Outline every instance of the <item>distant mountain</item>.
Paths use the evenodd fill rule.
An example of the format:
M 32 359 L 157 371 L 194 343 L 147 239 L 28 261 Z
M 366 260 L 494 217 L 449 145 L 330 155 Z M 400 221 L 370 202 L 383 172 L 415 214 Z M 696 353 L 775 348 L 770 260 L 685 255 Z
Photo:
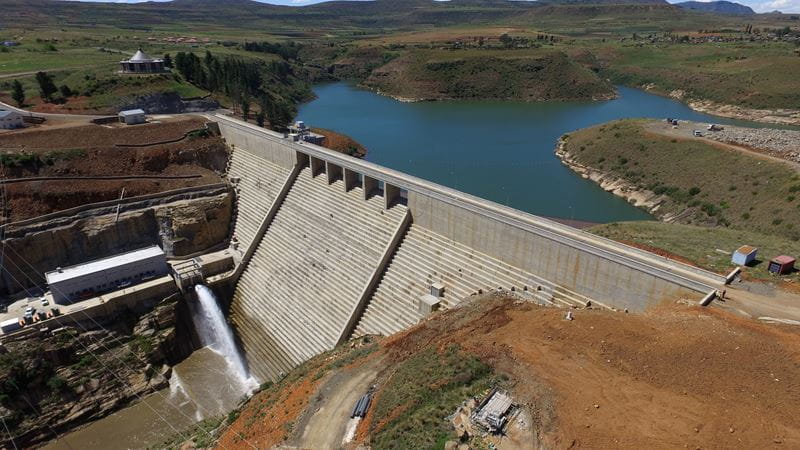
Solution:
M 709 2 L 691 1 L 674 4 L 683 9 L 707 12 L 720 14 L 739 15 L 750 15 L 755 14 L 754 10 L 747 6 L 738 3 L 722 0 Z
M 595 5 L 670 5 L 666 0 L 537 0 L 538 3 L 556 5 L 584 5 L 588 6 Z

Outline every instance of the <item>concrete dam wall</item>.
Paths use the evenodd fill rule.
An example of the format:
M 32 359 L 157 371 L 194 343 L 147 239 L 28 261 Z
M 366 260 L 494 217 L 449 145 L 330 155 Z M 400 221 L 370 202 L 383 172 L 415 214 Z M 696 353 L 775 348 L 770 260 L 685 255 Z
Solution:
M 610 308 L 640 311 L 656 303 L 681 297 L 696 299 L 724 284 L 723 277 L 386 168 L 307 143 L 295 143 L 281 135 L 228 117 L 214 116 L 223 137 L 232 150 L 228 174 L 238 193 L 234 233 L 239 261 L 231 307 L 231 320 L 240 335 L 252 371 L 261 381 L 278 378 L 293 367 L 351 337 L 366 334 L 391 334 L 413 325 L 433 307 L 452 308 L 474 293 L 502 288 L 543 304 L 563 306 L 592 304 Z

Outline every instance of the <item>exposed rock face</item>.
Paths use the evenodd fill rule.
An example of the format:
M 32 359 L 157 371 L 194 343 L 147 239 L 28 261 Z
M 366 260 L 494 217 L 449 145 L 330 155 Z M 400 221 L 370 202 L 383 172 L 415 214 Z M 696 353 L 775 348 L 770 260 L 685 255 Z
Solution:
M 114 213 L 86 217 L 70 220 L 55 219 L 50 223 L 39 223 L 12 230 L 7 230 L 4 242 L 6 263 L 0 279 L 0 293 L 14 293 L 23 289 L 18 283 L 25 283 L 26 287 L 44 282 L 43 274 L 60 266 L 67 266 L 155 244 L 162 246 L 169 256 L 183 256 L 207 249 L 223 242 L 228 238 L 232 212 L 233 195 L 227 191 L 217 195 L 177 201 L 122 213 L 117 221 Z
M 156 93 L 142 96 L 136 98 L 129 103 L 122 105 L 118 110 L 142 109 L 149 114 L 164 114 L 185 113 L 209 111 L 218 109 L 220 106 L 217 101 L 201 99 L 197 100 L 184 100 L 176 93 Z
M 647 190 L 641 189 L 630 183 L 622 179 L 581 164 L 566 150 L 566 142 L 563 136 L 559 141 L 555 152 L 557 157 L 567 166 L 582 177 L 591 180 L 598 184 L 605 190 L 623 198 L 634 206 L 646 209 L 650 213 L 656 215 L 666 222 L 670 222 L 674 220 L 673 216 L 660 214 L 659 209 L 664 201 L 664 196 L 656 194 Z
M 0 376 L 5 382 L 0 385 L 0 415 L 4 416 L 17 447 L 31 447 L 53 438 L 52 430 L 61 433 L 93 420 L 101 418 L 143 396 L 166 387 L 170 373 L 169 363 L 185 357 L 175 331 L 177 303 L 177 296 L 153 305 L 142 305 L 145 312 L 128 311 L 109 321 L 103 329 L 92 323 L 63 328 L 54 333 L 46 332 L 17 341 L 5 342 L 6 353 L 0 356 Z M 0 447 L 12 448 L 4 433 Z

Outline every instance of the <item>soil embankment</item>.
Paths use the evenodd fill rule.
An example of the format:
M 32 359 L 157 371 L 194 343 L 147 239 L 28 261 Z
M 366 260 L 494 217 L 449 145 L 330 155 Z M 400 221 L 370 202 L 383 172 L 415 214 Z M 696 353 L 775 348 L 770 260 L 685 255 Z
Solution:
M 0 174 L 5 178 L 61 177 L 61 180 L 19 182 L 7 185 L 7 220 L 16 221 L 86 204 L 117 199 L 124 192 L 125 197 L 145 195 L 187 187 L 219 183 L 227 161 L 227 149 L 221 139 L 203 132 L 189 133 L 204 128 L 203 120 L 189 119 L 127 127 L 110 127 L 93 125 L 49 130 L 35 129 L 0 135 Z M 158 179 L 70 180 L 70 177 L 93 176 L 128 176 L 133 175 L 164 176 Z M 145 144 L 173 140 L 183 137 L 187 132 L 191 135 L 178 142 L 133 148 L 123 148 L 116 145 Z
M 329 391 L 321 397 L 321 387 L 343 374 L 355 375 L 378 364 L 373 401 L 366 418 L 359 424 L 353 445 L 369 444 L 376 448 L 457 440 L 455 428 L 444 419 L 457 411 L 470 397 L 483 395 L 491 386 L 507 389 L 531 419 L 524 425 L 534 436 L 527 447 L 637 448 L 714 447 L 758 448 L 800 445 L 800 427 L 793 419 L 800 411 L 800 387 L 791 381 L 800 375 L 800 332 L 794 327 L 768 325 L 717 310 L 670 304 L 641 315 L 587 309 L 573 311 L 574 321 L 564 320 L 564 311 L 494 295 L 458 309 L 435 315 L 414 328 L 374 344 L 359 342 L 314 359 L 249 401 L 218 444 L 223 447 L 246 441 L 261 448 L 291 443 L 316 432 L 302 427 L 314 423 L 300 419 L 305 414 L 315 414 L 318 399 L 336 395 Z M 483 437 L 468 435 L 461 438 L 474 444 Z M 338 446 L 340 437 L 331 435 L 329 445 Z
M 320 128 L 312 128 L 311 131 L 318 134 L 325 136 L 324 146 L 332 150 L 359 158 L 364 158 L 367 153 L 367 149 L 354 139 L 346 135 L 331 130 Z

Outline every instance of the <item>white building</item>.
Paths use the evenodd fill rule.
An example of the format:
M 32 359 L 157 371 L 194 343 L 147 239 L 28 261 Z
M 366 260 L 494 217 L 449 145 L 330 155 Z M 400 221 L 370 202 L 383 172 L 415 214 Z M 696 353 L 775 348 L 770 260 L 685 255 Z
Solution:
M 96 296 L 106 292 L 124 288 L 140 282 L 167 274 L 169 270 L 165 254 L 159 246 L 153 246 L 85 263 L 64 268 L 59 268 L 45 274 L 46 279 L 55 302 L 64 305 Z
M 160 73 L 165 72 L 164 60 L 162 59 L 152 58 L 143 52 L 141 48 L 129 59 L 120 61 L 121 68 L 123 73 L 134 73 L 138 74 L 145 73 Z
M 132 110 L 121 111 L 118 115 L 119 121 L 128 125 L 141 124 L 146 122 L 146 118 L 145 113 L 142 109 L 136 109 Z
M 325 136 L 323 135 L 311 132 L 311 129 L 302 121 L 298 121 L 294 124 L 289 126 L 289 132 L 288 137 L 296 142 L 303 141 L 322 146 L 325 140 Z
M 13 129 L 22 128 L 24 124 L 23 118 L 21 114 L 15 111 L 9 110 L 0 109 L 0 129 Z

